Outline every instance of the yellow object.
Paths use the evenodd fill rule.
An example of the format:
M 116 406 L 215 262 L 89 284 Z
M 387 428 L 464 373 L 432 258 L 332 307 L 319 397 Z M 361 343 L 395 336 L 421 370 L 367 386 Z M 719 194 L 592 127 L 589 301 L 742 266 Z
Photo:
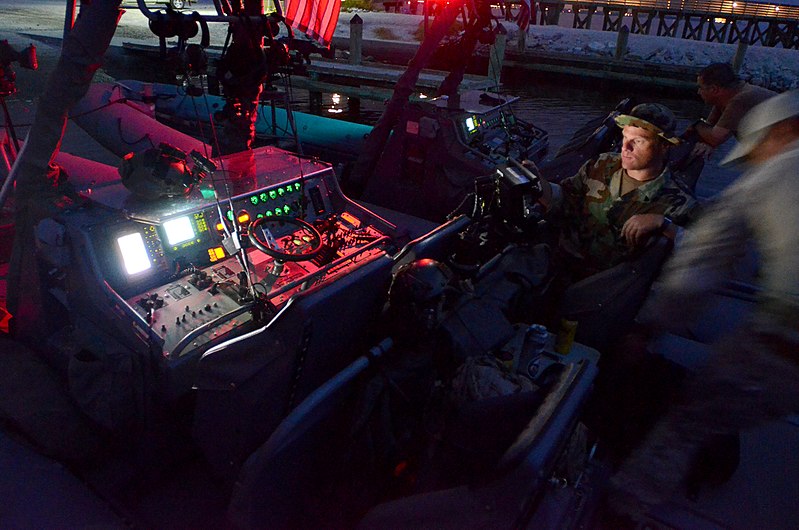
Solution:
M 576 321 L 563 318 L 560 322 L 558 331 L 556 337 L 554 350 L 561 355 L 565 355 L 570 352 L 575 336 L 578 322 Z

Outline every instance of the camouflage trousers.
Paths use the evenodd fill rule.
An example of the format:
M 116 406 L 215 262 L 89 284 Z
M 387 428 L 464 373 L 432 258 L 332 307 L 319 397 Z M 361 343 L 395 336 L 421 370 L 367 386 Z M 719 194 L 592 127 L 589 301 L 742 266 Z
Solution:
M 681 488 L 702 445 L 715 436 L 733 433 L 799 412 L 799 341 L 794 330 L 783 333 L 759 331 L 747 326 L 715 345 L 713 354 L 706 365 L 690 377 L 678 399 L 639 447 L 623 464 L 612 480 L 617 506 L 630 511 L 637 511 L 666 501 Z

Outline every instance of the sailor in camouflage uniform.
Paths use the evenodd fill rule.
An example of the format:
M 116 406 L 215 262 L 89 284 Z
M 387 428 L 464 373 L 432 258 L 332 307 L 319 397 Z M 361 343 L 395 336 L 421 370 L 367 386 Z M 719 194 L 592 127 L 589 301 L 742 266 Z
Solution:
M 669 109 L 659 104 L 641 104 L 632 109 L 631 114 L 618 116 L 615 121 L 623 130 L 622 153 L 606 153 L 584 164 L 577 174 L 552 187 L 551 209 L 561 214 L 560 258 L 578 279 L 609 268 L 633 256 L 649 241 L 650 237 L 670 228 L 671 221 L 683 225 L 694 217 L 697 211 L 697 204 L 692 195 L 674 180 L 666 163 L 669 149 L 681 141 L 673 135 L 677 121 Z

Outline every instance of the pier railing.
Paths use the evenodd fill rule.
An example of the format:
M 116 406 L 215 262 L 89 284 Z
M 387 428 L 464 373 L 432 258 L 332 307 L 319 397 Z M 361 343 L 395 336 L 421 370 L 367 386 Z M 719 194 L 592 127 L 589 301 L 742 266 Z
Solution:
M 663 36 L 712 42 L 735 43 L 799 49 L 799 6 L 774 3 L 759 3 L 734 0 L 611 0 L 600 1 L 586 0 L 575 1 L 555 0 L 536 1 L 533 23 L 545 25 L 557 25 L 561 12 L 569 8 L 573 15 L 573 29 L 600 29 L 604 31 L 618 31 L 624 25 L 628 25 L 631 33 Z M 601 16 L 601 28 L 594 27 L 595 21 Z M 514 5 L 519 3 L 515 0 L 510 0 Z

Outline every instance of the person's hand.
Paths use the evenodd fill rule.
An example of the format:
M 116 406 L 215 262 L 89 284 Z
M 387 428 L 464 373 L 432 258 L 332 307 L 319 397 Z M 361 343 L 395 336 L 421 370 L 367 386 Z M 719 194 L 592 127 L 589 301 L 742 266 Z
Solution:
M 634 247 L 644 244 L 652 234 L 659 230 L 663 224 L 664 220 L 664 216 L 660 214 L 637 214 L 630 217 L 624 224 L 621 231 L 621 235 L 629 245 Z
M 700 157 L 700 156 L 706 160 L 710 157 L 713 152 L 713 147 L 706 143 L 701 141 L 697 141 L 692 150 L 691 155 L 693 157 Z

